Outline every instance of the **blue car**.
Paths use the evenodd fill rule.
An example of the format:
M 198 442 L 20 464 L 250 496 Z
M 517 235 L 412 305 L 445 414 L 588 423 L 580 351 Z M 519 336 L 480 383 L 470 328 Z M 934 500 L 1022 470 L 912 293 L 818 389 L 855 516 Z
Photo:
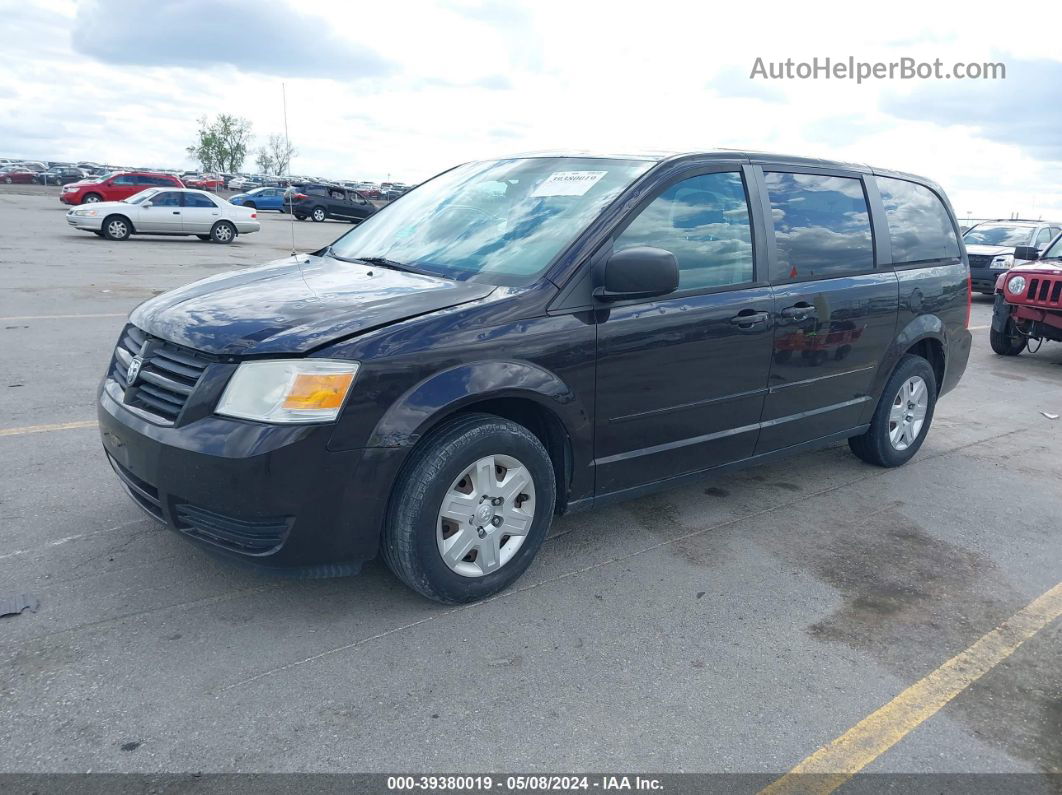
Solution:
M 259 210 L 274 210 L 285 213 L 284 198 L 284 190 L 276 187 L 260 187 L 247 192 L 234 195 L 228 201 L 232 204 L 255 208 Z

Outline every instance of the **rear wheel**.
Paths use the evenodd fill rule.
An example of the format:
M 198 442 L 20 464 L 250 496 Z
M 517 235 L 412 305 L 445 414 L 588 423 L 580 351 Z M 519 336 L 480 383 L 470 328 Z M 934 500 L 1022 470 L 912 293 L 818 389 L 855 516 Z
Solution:
M 848 439 L 852 452 L 866 462 L 885 467 L 900 466 L 912 458 L 921 446 L 931 425 L 937 396 L 937 383 L 933 367 L 922 357 L 908 354 L 902 358 L 887 382 L 869 428 L 863 435 Z
M 994 329 L 990 330 L 990 344 L 993 351 L 999 355 L 1008 356 L 1015 356 L 1024 351 L 1027 345 L 1027 338 L 1019 332 L 1012 318 L 1008 316 L 1004 332 L 998 332 Z
M 325 210 L 321 207 L 317 207 L 312 210 L 311 214 L 311 218 L 316 222 L 322 222 L 326 220 L 327 215 Z
M 535 435 L 519 424 L 488 414 L 467 414 L 447 421 L 417 446 L 395 485 L 381 547 L 386 564 L 405 584 L 430 599 L 446 603 L 463 603 L 483 599 L 509 586 L 527 569 L 545 538 L 552 519 L 556 490 L 553 467 L 548 453 Z
M 251 201 L 247 201 L 249 202 L 245 202 L 243 206 L 244 206 L 253 210 L 257 210 L 257 206 L 255 202 Z
M 86 204 L 101 202 L 102 198 L 99 194 L 93 193 L 87 193 L 83 198 L 81 203 Z
M 201 240 L 204 241 L 210 241 L 211 239 L 211 235 L 207 234 L 197 234 L 196 237 Z
M 209 239 L 216 243 L 223 244 L 231 243 L 236 236 L 236 229 L 230 222 L 224 221 L 219 221 L 213 227 L 209 236 Z
M 120 241 L 128 239 L 132 232 L 132 227 L 130 222 L 126 217 L 119 215 L 113 215 L 106 218 L 103 223 L 102 230 L 105 237 L 110 240 L 116 241 Z

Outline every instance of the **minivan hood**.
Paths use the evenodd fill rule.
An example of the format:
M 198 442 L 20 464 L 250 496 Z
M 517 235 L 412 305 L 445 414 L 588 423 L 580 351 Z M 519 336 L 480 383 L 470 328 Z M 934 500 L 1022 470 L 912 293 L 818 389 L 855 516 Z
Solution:
M 978 244 L 966 246 L 968 254 L 995 256 L 1006 254 L 1013 254 L 1015 250 L 1015 246 L 997 246 Z
M 495 289 L 492 285 L 451 280 L 311 255 L 298 255 L 251 269 L 210 277 L 150 299 L 132 311 L 130 322 L 154 336 L 207 353 L 229 355 L 303 353 L 330 342 L 380 326 L 486 297 Z

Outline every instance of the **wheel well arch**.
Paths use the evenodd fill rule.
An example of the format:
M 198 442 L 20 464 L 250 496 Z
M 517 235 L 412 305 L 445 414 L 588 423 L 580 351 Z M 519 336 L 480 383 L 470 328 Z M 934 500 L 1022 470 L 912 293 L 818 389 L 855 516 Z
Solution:
M 913 344 L 903 353 L 919 356 L 927 360 L 933 369 L 937 384 L 936 383 L 938 394 L 942 386 L 945 374 L 946 356 L 943 343 L 938 339 L 931 337 L 924 337 Z
M 130 217 L 120 212 L 112 212 L 105 216 L 101 224 L 101 228 L 105 227 L 110 220 L 114 218 L 120 218 L 126 222 L 130 229 L 130 233 L 136 233 L 135 225 Z
M 533 433 L 544 446 L 553 464 L 557 492 L 555 512 L 559 514 L 564 512 L 567 505 L 573 465 L 572 445 L 570 435 L 563 421 L 557 414 L 541 403 L 528 397 L 512 396 L 488 397 L 463 404 L 453 410 L 432 418 L 431 424 L 423 429 L 416 444 L 423 444 L 441 424 L 457 416 L 479 413 L 493 415 L 521 425 Z

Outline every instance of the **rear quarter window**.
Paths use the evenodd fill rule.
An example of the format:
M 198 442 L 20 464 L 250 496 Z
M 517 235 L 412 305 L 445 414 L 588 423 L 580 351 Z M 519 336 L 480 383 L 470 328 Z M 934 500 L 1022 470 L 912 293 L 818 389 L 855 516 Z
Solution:
M 959 254 L 958 240 L 951 217 L 938 196 L 928 188 L 919 184 L 900 179 L 876 177 L 876 183 L 884 206 L 891 244 L 893 263 L 897 265 L 950 258 L 957 258 Z

